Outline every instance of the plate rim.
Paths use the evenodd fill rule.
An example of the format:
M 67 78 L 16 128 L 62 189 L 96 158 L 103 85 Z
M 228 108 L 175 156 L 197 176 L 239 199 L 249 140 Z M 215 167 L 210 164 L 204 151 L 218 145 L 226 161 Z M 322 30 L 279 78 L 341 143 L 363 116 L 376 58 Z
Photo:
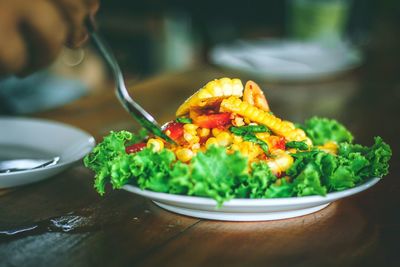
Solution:
M 299 197 L 275 198 L 254 199 L 244 198 L 237 198 L 226 201 L 221 205 L 224 207 L 235 207 L 239 206 L 246 207 L 256 207 L 271 206 L 292 205 L 305 204 L 323 201 L 334 201 L 340 198 L 342 198 L 364 191 L 378 183 L 383 178 L 377 177 L 373 177 L 367 179 L 359 185 L 345 190 L 329 193 L 325 196 L 316 195 Z M 184 204 L 203 205 L 216 205 L 217 201 L 211 198 L 195 196 L 190 196 L 158 192 L 140 189 L 139 187 L 130 184 L 126 184 L 121 188 L 132 193 L 154 200 L 158 200 L 172 202 L 176 202 Z
M 86 149 L 84 151 L 81 149 L 77 149 L 76 151 L 80 152 L 77 156 L 65 161 L 60 162 L 54 165 L 43 168 L 7 173 L 0 173 L 0 180 L 4 178 L 9 178 L 9 177 L 22 175 L 30 173 L 39 173 L 39 172 L 52 170 L 60 168 L 60 169 L 72 164 L 80 160 L 93 149 L 96 144 L 95 138 L 88 132 L 77 127 L 69 124 L 49 119 L 38 118 L 21 116 L 0 116 L 0 125 L 2 121 L 17 121 L 21 123 L 25 121 L 28 121 L 32 123 L 42 123 L 68 129 L 80 134 L 85 138 L 86 142 L 85 146 L 82 147 Z

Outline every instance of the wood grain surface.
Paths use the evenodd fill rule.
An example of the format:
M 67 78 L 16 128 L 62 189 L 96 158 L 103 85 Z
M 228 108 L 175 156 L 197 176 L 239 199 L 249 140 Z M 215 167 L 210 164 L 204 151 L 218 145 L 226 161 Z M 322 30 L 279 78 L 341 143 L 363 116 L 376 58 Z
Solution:
M 353 131 L 360 143 L 371 144 L 373 136 L 380 135 L 392 146 L 394 154 L 391 164 L 391 173 L 371 189 L 352 197 L 335 202 L 319 212 L 291 219 L 262 222 L 225 222 L 202 220 L 178 215 L 162 210 L 146 199 L 122 190 L 109 190 L 102 198 L 93 189 L 93 174 L 80 164 L 48 180 L 28 186 L 0 191 L 0 230 L 35 223 L 46 222 L 58 216 L 71 215 L 86 219 L 87 225 L 67 233 L 47 229 L 12 238 L 0 238 L 0 266 L 400 266 L 398 258 L 398 240 L 400 236 L 400 226 L 399 137 L 400 93 L 398 79 L 375 75 L 368 64 L 360 70 L 327 80 L 312 83 L 290 84 L 260 81 L 275 113 L 288 119 L 301 120 L 312 115 L 330 116 L 341 120 Z M 214 78 L 234 75 L 245 80 L 249 77 L 206 66 L 180 73 L 167 73 L 139 83 L 128 83 L 133 97 L 162 122 L 173 118 L 175 110 L 182 101 L 206 82 Z M 138 127 L 119 104 L 111 90 L 93 94 L 60 108 L 39 114 L 34 116 L 63 122 L 76 126 L 91 133 L 98 141 L 111 130 L 133 130 Z

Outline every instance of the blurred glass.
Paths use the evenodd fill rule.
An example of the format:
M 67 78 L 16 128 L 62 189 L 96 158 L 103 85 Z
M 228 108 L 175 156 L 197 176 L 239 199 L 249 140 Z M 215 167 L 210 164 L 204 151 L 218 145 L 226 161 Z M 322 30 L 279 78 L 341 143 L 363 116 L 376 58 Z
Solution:
M 302 40 L 313 40 L 328 43 L 335 43 L 341 40 L 343 37 L 348 17 L 349 9 L 351 1 L 347 0 L 291 0 L 288 2 L 289 20 L 288 29 L 291 38 Z
M 165 71 L 176 70 L 180 70 L 191 67 L 195 61 L 196 53 L 193 29 L 192 20 L 189 14 L 183 10 L 175 9 L 164 13 L 163 16 L 161 25 L 161 35 L 160 42 L 157 47 L 159 51 L 157 51 L 159 62 L 158 64 L 159 70 Z

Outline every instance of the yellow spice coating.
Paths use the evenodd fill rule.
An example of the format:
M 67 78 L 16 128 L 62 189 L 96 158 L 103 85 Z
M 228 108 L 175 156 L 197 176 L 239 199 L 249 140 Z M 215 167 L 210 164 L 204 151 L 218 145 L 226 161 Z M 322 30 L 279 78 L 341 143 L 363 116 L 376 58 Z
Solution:
M 277 135 L 285 137 L 289 141 L 301 141 L 306 139 L 306 136 L 303 130 L 297 128 L 296 129 L 292 122 L 284 121 L 270 113 L 253 106 L 250 104 L 241 100 L 238 97 L 232 96 L 228 98 L 223 100 L 220 108 L 222 112 L 230 112 L 238 114 L 249 119 L 249 120 L 266 126 Z

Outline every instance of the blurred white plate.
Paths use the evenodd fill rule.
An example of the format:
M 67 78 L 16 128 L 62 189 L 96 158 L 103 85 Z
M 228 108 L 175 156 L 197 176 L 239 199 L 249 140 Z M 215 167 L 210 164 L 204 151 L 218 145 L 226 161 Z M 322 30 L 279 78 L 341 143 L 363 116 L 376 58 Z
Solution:
M 334 201 L 346 197 L 350 196 L 365 190 L 376 184 L 381 178 L 372 178 L 356 187 L 338 192 L 330 193 L 325 196 L 314 196 L 268 199 L 233 199 L 224 203 L 219 209 L 215 200 L 209 198 L 178 195 L 142 190 L 134 185 L 125 185 L 123 188 L 128 191 L 146 197 L 162 208 L 176 213 L 194 217 L 214 220 L 231 221 L 259 221 L 285 219 L 304 215 L 315 212 L 324 208 Z
M 27 158 L 39 159 L 44 158 L 50 159 L 56 156 L 60 157 L 59 162 L 55 165 L 43 168 L 9 173 L 0 173 L 0 188 L 7 188 L 36 182 L 50 177 L 61 172 L 69 167 L 74 163 L 80 160 L 93 149 L 95 142 L 94 138 L 87 133 L 77 128 L 57 122 L 39 119 L 10 117 L 0 117 L 0 160 Z
M 217 46 L 211 51 L 210 56 L 211 62 L 222 67 L 251 74 L 259 79 L 268 80 L 297 81 L 319 79 L 338 74 L 358 67 L 362 62 L 362 58 L 360 52 L 346 43 L 342 42 L 334 44 L 326 45 L 314 42 L 303 42 L 287 40 L 267 39 L 261 39 L 254 41 L 238 41 L 228 45 L 223 45 Z

